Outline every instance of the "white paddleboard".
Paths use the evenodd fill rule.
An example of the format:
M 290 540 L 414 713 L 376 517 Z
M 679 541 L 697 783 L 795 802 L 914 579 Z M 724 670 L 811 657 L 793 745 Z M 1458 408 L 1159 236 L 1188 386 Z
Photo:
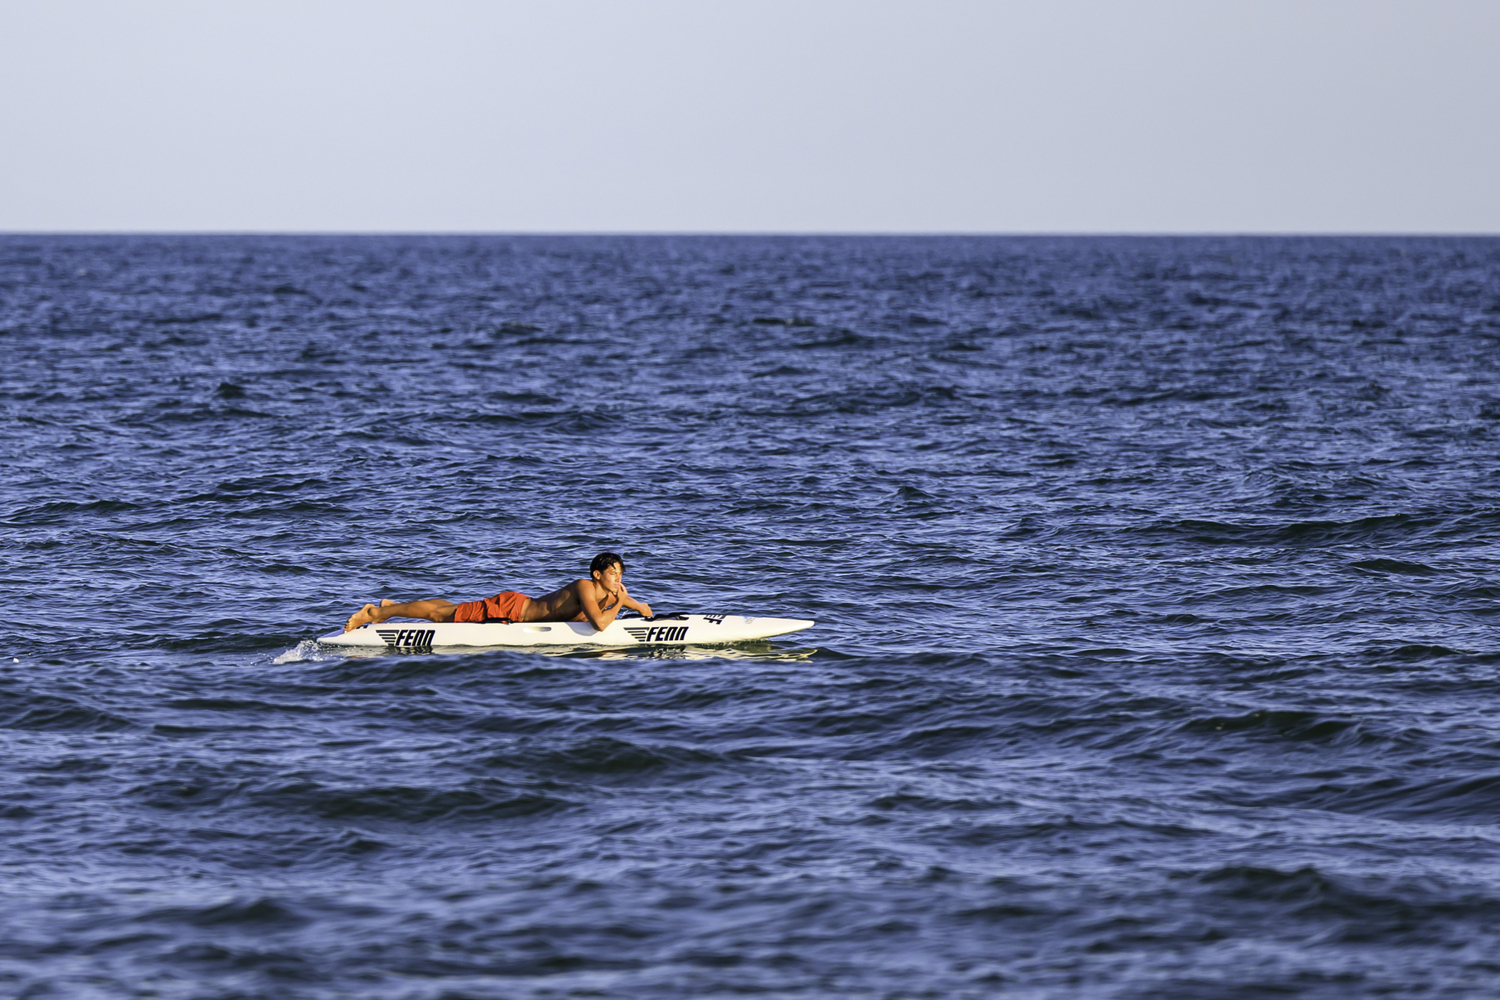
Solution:
M 617 619 L 600 632 L 587 622 L 450 623 L 388 621 L 377 624 L 367 624 L 347 632 L 336 632 L 318 639 L 319 643 L 327 646 L 401 650 L 458 647 L 603 646 L 718 644 L 768 638 L 813 627 L 814 620 L 730 615 L 683 614 L 666 617 Z

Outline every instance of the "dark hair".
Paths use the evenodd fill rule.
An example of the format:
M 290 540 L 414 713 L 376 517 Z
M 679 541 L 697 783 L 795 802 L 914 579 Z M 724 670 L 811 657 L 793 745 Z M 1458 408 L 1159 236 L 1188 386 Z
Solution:
M 590 564 L 590 573 L 598 572 L 602 573 L 606 571 L 612 566 L 618 564 L 623 572 L 625 567 L 621 556 L 612 552 L 603 552 L 596 555 Z

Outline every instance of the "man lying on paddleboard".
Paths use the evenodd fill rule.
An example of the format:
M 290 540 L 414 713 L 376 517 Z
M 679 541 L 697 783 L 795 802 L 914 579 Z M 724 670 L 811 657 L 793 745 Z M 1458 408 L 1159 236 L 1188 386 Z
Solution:
M 535 599 L 511 590 L 488 599 L 457 604 L 444 599 L 430 599 L 406 602 L 383 600 L 379 607 L 369 603 L 349 618 L 344 631 L 349 631 L 369 623 L 379 623 L 393 617 L 421 618 L 435 622 L 483 622 L 496 619 L 514 622 L 587 621 L 601 631 L 614 620 L 622 608 L 631 608 L 648 618 L 653 616 L 649 606 L 630 597 L 622 582 L 623 560 L 617 553 L 604 552 L 595 557 L 590 564 L 591 578 L 577 580 L 554 592 Z

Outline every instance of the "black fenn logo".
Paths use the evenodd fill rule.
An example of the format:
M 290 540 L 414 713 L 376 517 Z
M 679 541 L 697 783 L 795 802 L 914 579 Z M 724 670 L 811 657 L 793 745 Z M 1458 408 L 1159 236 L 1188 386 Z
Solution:
M 688 632 L 688 626 L 654 626 L 649 628 L 637 627 L 627 627 L 626 631 L 639 643 L 684 641 Z
M 430 648 L 436 630 L 415 628 L 404 629 L 377 629 L 377 634 L 389 647 L 404 648 Z
M 703 620 L 716 625 L 721 624 L 727 616 L 723 615 L 705 615 Z

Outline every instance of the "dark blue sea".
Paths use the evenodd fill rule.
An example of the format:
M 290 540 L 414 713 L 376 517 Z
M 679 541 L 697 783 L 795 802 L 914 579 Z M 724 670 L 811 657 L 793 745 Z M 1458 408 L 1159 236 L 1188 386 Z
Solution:
M 78 1000 L 508 1000 L 512 998 L 1494 998 L 1500 988 L 1500 238 L 372 237 L 0 236 L 0 588 L 6 603 L 0 664 L 0 996 Z M 348 655 L 315 644 L 365 601 L 543 592 L 579 577 L 602 549 L 623 552 L 629 591 L 657 609 L 816 618 L 813 630 L 735 647 Z

